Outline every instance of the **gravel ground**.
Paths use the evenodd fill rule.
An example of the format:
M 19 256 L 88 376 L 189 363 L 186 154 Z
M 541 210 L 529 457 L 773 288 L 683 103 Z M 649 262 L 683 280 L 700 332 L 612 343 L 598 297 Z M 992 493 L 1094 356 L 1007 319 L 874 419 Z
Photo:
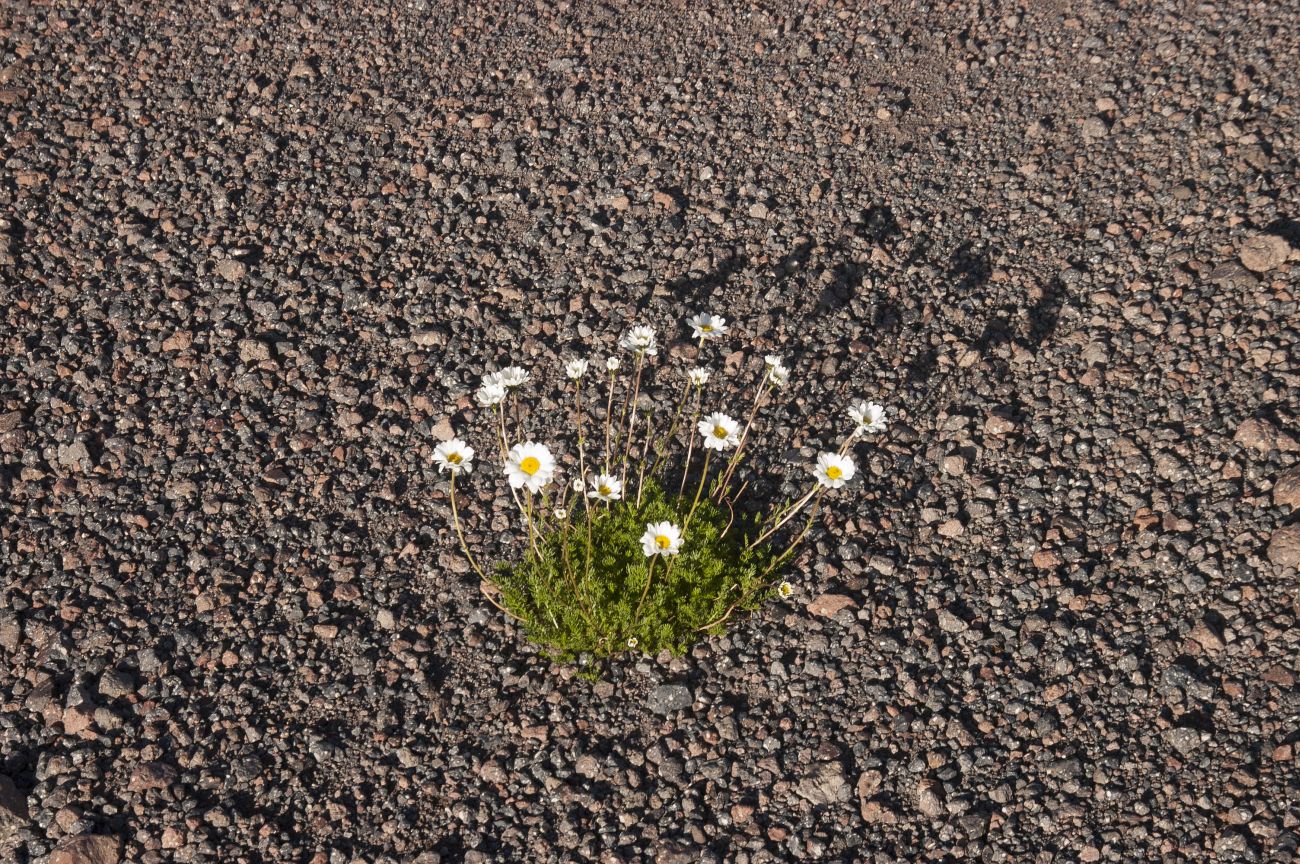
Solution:
M 784 10 L 718 3 L 401 4 L 104 3 L 0 1 L 0 491 L 0 860 L 29 864 L 140 862 L 490 862 L 1295 861 L 1300 838 L 1298 311 L 1297 14 L 1287 3 L 792 4 Z M 800 591 L 680 658 L 624 657 L 596 684 L 547 659 L 485 602 L 456 546 L 430 451 L 449 432 L 485 428 L 471 393 L 481 371 L 514 361 L 549 374 L 528 405 L 531 430 L 554 439 L 566 427 L 555 365 L 583 345 L 602 355 L 633 320 L 683 339 L 681 317 L 703 308 L 739 322 L 726 351 L 783 352 L 797 379 L 786 408 L 769 416 L 758 468 L 777 494 L 829 438 L 847 397 L 872 395 L 896 409 L 889 434 L 857 450 L 863 476 L 789 575 Z M 502 491 L 475 474 L 470 540 L 486 558 L 518 553 Z M 662 364 L 685 364 L 692 350 L 678 341 Z

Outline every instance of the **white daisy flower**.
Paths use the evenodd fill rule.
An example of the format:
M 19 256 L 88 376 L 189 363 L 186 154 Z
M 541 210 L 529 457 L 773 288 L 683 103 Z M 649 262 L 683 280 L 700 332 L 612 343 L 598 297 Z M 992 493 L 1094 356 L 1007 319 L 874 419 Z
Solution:
M 769 378 L 775 387 L 779 389 L 788 385 L 789 381 L 789 371 L 784 365 L 778 364 L 769 369 Z
M 587 493 L 589 498 L 594 498 L 600 501 L 607 502 L 622 499 L 622 484 L 617 478 L 607 474 L 599 474 L 593 478 L 590 489 Z
M 838 489 L 844 486 L 855 474 L 856 468 L 852 458 L 831 452 L 823 452 L 818 457 L 813 472 L 818 483 L 824 487 L 832 489 Z
M 764 356 L 765 365 L 770 368 L 784 365 L 783 364 L 781 355 L 770 354 Z
M 642 549 L 645 556 L 650 557 L 657 555 L 674 555 L 679 554 L 682 540 L 680 529 L 669 521 L 655 523 L 648 523 L 645 532 L 641 538 Z
M 888 424 L 885 407 L 869 401 L 860 401 L 850 405 L 847 412 L 849 417 L 855 424 L 855 434 L 878 433 L 885 431 Z
M 723 450 L 734 448 L 739 445 L 739 426 L 737 421 L 722 413 L 715 412 L 698 421 L 697 428 L 703 439 L 703 445 L 706 449 Z
M 631 328 L 620 341 L 620 346 L 631 351 L 653 355 L 657 354 L 658 347 L 655 329 L 645 325 L 638 325 Z
M 620 366 L 620 362 L 619 358 L 615 356 L 612 356 L 607 359 L 605 364 L 607 371 L 616 371 Z
M 782 581 L 778 587 L 778 594 L 783 598 L 788 598 L 794 593 L 795 589 L 788 581 Z
M 575 380 L 581 379 L 588 371 L 589 363 L 586 359 L 574 359 L 567 362 L 565 366 L 565 373 L 568 378 Z
M 555 462 L 547 446 L 531 442 L 514 445 L 508 452 L 505 471 L 509 484 L 512 488 L 525 488 L 532 492 L 538 492 L 552 481 L 555 469 Z
M 692 368 L 688 373 L 688 378 L 691 384 L 697 386 L 702 386 L 709 380 L 711 372 L 701 367 Z
M 476 395 L 479 404 L 484 407 L 492 407 L 500 404 L 505 399 L 506 393 L 506 387 L 498 381 L 486 381 L 486 380 L 478 389 Z
M 695 315 L 687 320 L 688 325 L 692 328 L 693 338 L 701 340 L 720 337 L 726 333 L 728 328 L 725 318 L 707 313 L 701 313 Z
M 563 520 L 567 518 L 567 510 L 564 508 L 556 508 L 553 512 L 554 517 L 558 520 Z
M 585 483 L 581 477 L 575 477 L 572 482 L 572 489 L 577 492 L 583 492 L 585 489 Z
M 530 378 L 530 373 L 518 366 L 509 366 L 502 370 L 498 373 L 500 382 L 508 389 L 512 389 L 520 386 L 527 382 Z
M 449 472 L 455 475 L 472 473 L 472 463 L 475 453 L 474 449 L 457 437 L 436 446 L 434 452 L 434 459 L 439 465 L 440 470 Z
M 630 649 L 634 649 L 639 645 L 638 640 L 634 637 L 630 637 L 627 641 L 627 647 Z

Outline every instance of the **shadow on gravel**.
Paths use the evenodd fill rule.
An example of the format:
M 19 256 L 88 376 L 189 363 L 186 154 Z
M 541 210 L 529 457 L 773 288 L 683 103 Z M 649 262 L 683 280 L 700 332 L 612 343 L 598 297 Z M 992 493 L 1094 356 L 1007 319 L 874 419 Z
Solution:
M 670 295 L 681 302 L 681 308 L 713 308 L 726 305 L 712 303 L 713 294 L 723 288 L 730 277 L 748 266 L 749 262 L 748 258 L 736 255 L 724 261 L 712 272 L 696 277 L 687 276 L 668 282 L 666 288 Z M 642 298 L 641 311 L 645 310 L 653 294 L 648 293 Z

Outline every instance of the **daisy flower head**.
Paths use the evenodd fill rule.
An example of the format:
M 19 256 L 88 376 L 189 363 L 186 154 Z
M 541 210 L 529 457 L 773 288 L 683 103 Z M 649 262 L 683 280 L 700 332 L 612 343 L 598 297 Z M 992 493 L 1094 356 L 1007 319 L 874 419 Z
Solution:
M 783 598 L 788 598 L 793 595 L 795 588 L 787 581 L 782 581 L 778 587 L 778 594 Z
M 500 382 L 508 389 L 512 389 L 520 386 L 527 382 L 530 377 L 530 373 L 518 366 L 509 366 L 502 370 L 498 373 Z
M 888 423 L 884 406 L 871 402 L 863 400 L 850 405 L 847 412 L 850 419 L 855 425 L 855 434 L 860 435 L 866 433 L 879 433 L 886 430 Z
M 573 380 L 581 379 L 586 373 L 589 367 L 589 362 L 585 359 L 574 359 L 567 362 L 565 366 L 565 373 L 567 377 Z
M 612 372 L 618 370 L 620 366 L 620 361 L 618 357 L 614 356 L 610 356 L 606 361 L 605 365 L 607 370 Z
M 704 385 L 709 379 L 711 374 L 708 370 L 701 367 L 696 367 L 688 371 L 688 378 L 690 383 L 698 387 Z
M 434 459 L 438 463 L 440 470 L 449 472 L 454 475 L 472 473 L 472 463 L 475 453 L 474 449 L 458 438 L 454 438 L 448 441 L 438 444 L 434 451 Z
M 618 500 L 622 498 L 622 485 L 618 478 L 605 474 L 599 474 L 592 479 L 590 489 L 587 493 L 588 497 L 607 502 Z
M 653 355 L 657 354 L 658 348 L 655 330 L 651 327 L 644 325 L 638 325 L 633 327 L 624 335 L 619 344 L 625 349 L 638 353 Z
M 769 368 L 778 367 L 783 365 L 781 355 L 769 354 L 764 357 L 765 366 Z
M 498 405 L 506 398 L 506 387 L 498 380 L 487 380 L 485 375 L 485 380 L 478 389 L 476 395 L 478 403 L 484 407 L 492 407 Z
M 687 323 L 692 329 L 694 338 L 702 341 L 708 339 L 721 337 L 727 332 L 728 326 L 724 317 L 713 315 L 709 313 L 699 313 L 688 319 Z
M 572 482 L 572 489 L 577 492 L 583 492 L 585 489 L 585 483 L 581 477 L 575 477 Z
M 554 457 L 546 446 L 531 441 L 515 445 L 508 451 L 505 471 L 509 484 L 513 488 L 525 488 L 531 492 L 538 492 L 552 481 L 555 470 Z
M 638 640 L 634 637 L 630 637 L 627 641 L 627 647 L 630 649 L 634 649 L 639 645 Z
M 697 424 L 697 428 L 703 439 L 703 446 L 708 449 L 723 450 L 734 448 L 739 444 L 739 426 L 737 421 L 722 413 L 715 412 L 705 417 Z
M 645 532 L 641 538 L 641 544 L 644 555 L 648 557 L 659 555 L 674 555 L 679 554 L 682 540 L 680 529 L 671 522 L 665 521 L 657 523 L 647 523 Z
M 770 368 L 768 374 L 769 379 L 774 386 L 779 389 L 783 388 L 789 384 L 789 369 L 783 365 L 778 363 Z
M 818 456 L 813 472 L 816 480 L 821 486 L 831 489 L 838 489 L 844 486 L 855 474 L 856 468 L 852 458 L 832 452 L 823 452 Z
M 553 512 L 554 517 L 559 520 L 563 520 L 567 518 L 567 509 L 560 507 L 562 508 L 555 508 Z

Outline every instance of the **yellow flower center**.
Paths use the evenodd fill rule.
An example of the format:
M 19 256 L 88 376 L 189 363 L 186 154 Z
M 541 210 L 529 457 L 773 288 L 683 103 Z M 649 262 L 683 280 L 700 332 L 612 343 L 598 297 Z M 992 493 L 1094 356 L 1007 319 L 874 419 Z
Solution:
M 538 459 L 529 455 L 523 459 L 519 465 L 520 469 L 529 475 L 535 475 L 540 468 L 540 463 Z
M 715 426 L 713 433 L 715 437 L 720 438 L 724 438 L 728 437 L 728 433 L 724 426 Z
M 458 452 L 452 452 L 447 455 L 447 459 L 450 463 L 455 464 L 460 464 L 463 460 L 462 455 Z
M 827 477 L 833 480 L 841 479 L 843 473 L 842 469 L 839 466 L 831 465 L 826 470 Z
M 599 494 L 603 496 L 607 496 L 611 494 L 612 490 L 610 486 L 605 485 L 601 485 L 598 490 Z
M 671 545 L 671 539 L 667 536 L 662 534 L 655 537 L 655 542 L 658 547 L 662 549 L 668 549 Z
M 700 328 L 702 332 L 708 333 L 713 331 L 713 326 L 709 324 L 703 324 Z

